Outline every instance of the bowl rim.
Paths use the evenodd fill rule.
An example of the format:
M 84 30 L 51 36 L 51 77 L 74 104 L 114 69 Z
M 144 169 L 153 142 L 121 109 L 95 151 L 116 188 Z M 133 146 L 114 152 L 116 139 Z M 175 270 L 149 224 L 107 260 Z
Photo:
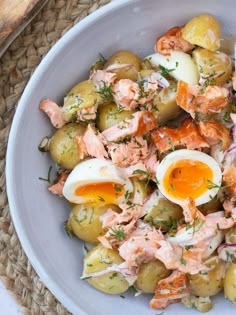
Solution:
M 37 252 L 34 248 L 33 243 L 27 236 L 24 230 L 24 226 L 22 218 L 20 215 L 21 210 L 18 207 L 15 193 L 11 188 L 11 184 L 15 179 L 14 173 L 12 167 L 14 163 L 15 146 L 15 142 L 17 138 L 17 130 L 19 130 L 19 126 L 22 119 L 24 110 L 26 106 L 28 97 L 36 87 L 38 82 L 43 75 L 44 71 L 57 55 L 63 47 L 70 43 L 71 39 L 83 32 L 98 19 L 109 12 L 115 11 L 128 5 L 133 2 L 137 2 L 137 0 L 111 0 L 111 2 L 91 13 L 80 21 L 61 37 L 53 47 L 49 51 L 37 67 L 27 84 L 17 106 L 14 116 L 8 140 L 6 156 L 6 189 L 10 211 L 14 226 L 21 244 L 30 262 L 38 275 L 44 284 L 51 292 L 71 313 L 76 314 L 85 315 L 89 315 L 84 308 L 83 310 L 83 305 L 79 305 L 79 308 L 61 288 L 54 281 L 41 263 L 37 259 Z

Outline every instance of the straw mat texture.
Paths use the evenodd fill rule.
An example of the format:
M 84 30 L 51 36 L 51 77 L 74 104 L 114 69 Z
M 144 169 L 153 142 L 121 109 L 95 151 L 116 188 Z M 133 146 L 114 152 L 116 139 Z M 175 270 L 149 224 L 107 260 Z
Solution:
M 19 37 L 14 41 L 0 60 L 0 278 L 20 306 L 23 313 L 29 315 L 68 315 L 69 313 L 55 298 L 42 283 L 30 264 L 19 242 L 12 223 L 6 194 L 5 179 L 5 159 L 6 149 L 10 127 L 18 101 L 32 73 L 48 51 L 62 35 L 83 18 L 97 9 L 101 6 L 109 2 L 109 0 L 50 0 L 40 13 L 36 17 L 27 27 Z

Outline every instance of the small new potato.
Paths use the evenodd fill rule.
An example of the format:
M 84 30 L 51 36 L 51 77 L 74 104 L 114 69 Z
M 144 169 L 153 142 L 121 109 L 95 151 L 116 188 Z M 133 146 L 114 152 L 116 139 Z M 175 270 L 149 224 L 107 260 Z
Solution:
M 198 48 L 193 51 L 193 57 L 198 67 L 199 71 L 200 78 L 199 83 L 204 86 L 211 85 L 222 85 L 226 83 L 230 78 L 232 74 L 232 65 L 231 58 L 225 54 L 221 52 L 216 52 L 210 51 L 202 48 Z
M 195 303 L 195 307 L 196 307 L 198 311 L 203 312 L 207 312 L 211 310 L 213 306 L 213 304 L 210 298 L 208 297 L 198 297 L 197 299 L 196 297 Z
M 221 27 L 218 21 L 214 16 L 207 14 L 202 14 L 194 17 L 183 27 L 182 32 L 182 37 L 187 41 L 194 45 L 196 45 L 212 51 L 218 50 L 220 47 Z
M 120 50 L 113 54 L 107 61 L 104 66 L 105 71 L 109 66 L 117 65 L 118 66 L 128 64 L 126 65 L 131 65 L 128 67 L 120 68 L 116 70 L 112 71 L 117 74 L 117 78 L 118 80 L 123 79 L 129 79 L 135 81 L 137 81 L 138 77 L 138 72 L 141 70 L 142 66 L 142 60 L 135 54 L 131 51 L 127 50 Z
M 161 261 L 157 260 L 153 261 L 152 261 L 145 263 L 143 263 L 140 267 L 138 273 L 138 277 L 135 284 L 136 287 L 146 293 L 154 293 L 157 284 L 160 280 L 165 278 L 169 276 L 171 273 L 171 271 L 166 269 L 164 265 Z
M 225 273 L 224 282 L 224 294 L 226 298 L 235 303 L 236 303 L 236 263 L 230 263 L 227 268 Z
M 102 271 L 113 265 L 118 265 L 122 263 L 123 259 L 119 255 L 117 251 L 103 247 L 102 245 L 98 245 L 89 251 L 84 258 L 84 270 L 83 272 L 88 278 L 90 274 Z M 126 291 L 129 287 L 127 280 L 123 276 L 123 275 L 117 272 L 107 272 L 109 273 L 96 277 L 92 277 L 86 279 L 89 283 L 97 289 L 103 292 L 110 294 L 120 294 Z
M 90 203 L 84 204 L 78 204 L 73 207 L 70 214 L 68 221 L 68 228 L 72 231 L 74 235 L 85 241 L 94 243 L 98 243 L 97 237 L 106 233 L 106 229 L 102 228 L 102 223 L 99 218 L 109 209 L 119 212 L 120 209 L 115 205 L 102 205 Z
M 64 120 L 68 122 L 69 122 L 75 119 L 78 109 L 87 108 L 101 103 L 101 97 L 97 91 L 95 86 L 91 80 L 87 80 L 79 83 L 70 90 L 66 96 L 64 100 L 64 104 L 62 109 L 63 113 Z
M 224 267 L 224 262 L 220 260 L 217 256 L 213 256 L 209 258 L 204 262 L 204 265 L 208 267 L 210 269 L 208 271 L 204 271 L 197 273 L 199 274 L 191 275 L 189 281 L 189 286 L 191 293 L 197 296 L 204 297 L 214 296 L 215 295 L 221 291 L 223 287 Z
M 183 216 L 183 211 L 181 207 L 179 205 L 175 204 L 168 200 L 160 197 L 157 203 L 146 216 L 145 215 L 144 221 L 153 225 L 157 228 L 161 228 L 163 231 L 167 231 L 171 225 L 172 226 L 177 220 L 180 220 Z
M 80 161 L 80 150 L 75 140 L 75 136 L 80 136 L 84 134 L 86 128 L 85 125 L 76 123 L 68 123 L 61 128 L 56 131 L 52 137 L 50 142 L 49 149 L 51 156 L 54 161 L 62 166 L 67 169 L 73 169 Z
M 181 113 L 181 108 L 177 105 L 176 100 L 176 96 L 177 86 L 176 82 L 172 81 L 170 81 L 170 86 L 167 88 L 162 89 L 159 94 L 153 99 L 154 109 L 153 113 L 155 117 L 160 125 L 164 125 L 166 122 L 175 118 Z
M 219 211 L 222 207 L 221 203 L 218 197 L 217 196 L 215 197 L 208 202 L 204 204 L 198 206 L 198 208 L 205 216 L 211 213 L 213 213 Z
M 236 225 L 235 225 L 232 227 L 226 232 L 225 237 L 225 242 L 228 244 L 236 244 Z
M 133 192 L 131 197 L 135 198 L 136 202 L 139 200 L 140 204 L 144 204 L 143 203 L 148 196 L 150 195 L 151 191 L 150 187 L 147 182 L 148 181 L 141 180 L 137 178 L 133 177 L 134 178 L 130 178 L 133 186 Z
M 101 132 L 113 126 L 126 119 L 131 119 L 133 114 L 134 112 L 135 114 L 135 110 L 129 111 L 120 111 L 117 106 L 117 104 L 113 102 L 109 102 L 109 103 L 103 105 L 98 108 L 98 113 L 97 117 L 96 124 L 98 128 Z
M 191 294 L 181 299 L 181 301 L 184 306 L 189 308 L 196 307 L 197 310 L 201 312 L 207 312 L 211 309 L 212 309 L 213 304 L 210 298 L 208 297 L 197 297 Z

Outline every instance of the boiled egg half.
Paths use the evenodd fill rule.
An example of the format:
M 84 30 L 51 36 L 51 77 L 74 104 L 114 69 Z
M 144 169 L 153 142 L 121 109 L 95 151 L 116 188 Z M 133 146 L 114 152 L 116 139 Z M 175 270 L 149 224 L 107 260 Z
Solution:
M 221 186 L 222 178 L 222 172 L 217 162 L 210 156 L 204 153 L 195 150 L 181 149 L 168 154 L 161 162 L 158 166 L 156 173 L 156 177 L 158 182 L 158 186 L 162 194 L 171 201 L 177 204 L 182 205 L 185 199 L 189 197 L 195 200 L 196 205 L 200 205 L 206 203 L 216 196 Z
M 131 181 L 127 177 L 123 169 L 116 167 L 111 161 L 95 158 L 87 160 L 80 163 L 72 170 L 65 183 L 63 190 L 63 196 L 72 203 L 78 204 L 91 202 L 96 203 L 117 204 L 125 201 L 125 196 L 133 192 L 133 187 Z

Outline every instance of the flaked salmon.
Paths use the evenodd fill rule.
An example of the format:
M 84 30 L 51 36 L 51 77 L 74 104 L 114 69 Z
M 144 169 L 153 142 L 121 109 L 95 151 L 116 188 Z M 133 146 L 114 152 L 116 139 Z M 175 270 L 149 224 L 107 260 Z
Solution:
M 164 55 L 168 55 L 171 51 L 178 51 L 187 52 L 191 51 L 194 47 L 194 45 L 193 45 L 182 38 L 182 36 L 181 31 L 183 27 L 174 27 L 167 31 L 163 36 L 159 37 L 156 41 L 155 47 L 155 51 L 159 53 Z
M 85 155 L 87 155 L 101 159 L 108 158 L 108 153 L 105 148 L 102 135 L 95 131 L 95 129 L 89 124 L 82 138 L 83 147 L 82 148 Z
M 162 153 L 166 151 L 173 150 L 180 147 L 185 147 L 188 149 L 195 149 L 208 148 L 209 145 L 203 138 L 200 134 L 196 125 L 191 118 L 186 118 L 180 127 L 178 128 L 161 127 L 151 132 L 152 138 L 159 152 Z
M 126 261 L 129 266 L 140 266 L 141 263 L 151 261 L 155 259 L 155 253 L 159 246 L 158 241 L 164 239 L 164 237 L 161 232 L 152 227 L 145 223 L 140 220 L 137 222 L 137 226 L 135 230 L 130 234 L 128 239 L 123 242 L 119 248 L 119 252 L 121 257 Z
M 136 108 L 139 104 L 139 101 L 141 97 L 141 91 L 138 83 L 131 81 L 133 80 L 127 79 L 121 79 L 115 83 L 112 89 L 114 97 L 114 99 L 120 109 L 125 110 L 132 110 Z
M 176 100 L 177 104 L 195 119 L 196 113 L 213 114 L 218 113 L 225 108 L 229 101 L 229 91 L 226 87 L 212 86 L 207 86 L 206 88 L 199 86 L 195 86 L 191 87 L 183 81 L 179 81 L 177 87 L 177 91 Z
M 65 171 L 61 171 L 58 176 L 58 178 L 56 183 L 48 187 L 48 190 L 52 193 L 61 197 L 63 197 L 63 188 L 66 180 L 69 175 L 69 173 Z
M 97 113 L 98 104 L 94 104 L 90 107 L 82 108 L 78 108 L 76 115 L 77 115 L 77 120 L 80 121 L 87 122 L 92 121 L 96 119 Z
M 149 153 L 147 140 L 140 136 L 135 136 L 122 143 L 116 143 L 112 142 L 108 143 L 108 151 L 112 161 L 114 164 L 120 167 L 127 167 L 131 165 L 134 165 L 148 157 Z
M 125 241 L 129 236 L 135 228 L 136 223 L 141 213 L 142 209 L 141 205 L 130 203 L 123 203 L 118 205 L 121 208 L 122 212 L 117 214 L 113 210 L 109 209 L 101 218 L 102 223 L 104 228 L 108 227 L 108 231 L 102 236 L 98 237 L 98 239 L 104 246 L 108 248 L 117 247 Z
M 200 121 L 198 125 L 198 128 L 200 132 L 200 135 L 205 139 L 207 143 L 211 146 L 215 145 L 222 142 L 222 146 L 223 150 L 227 150 L 229 148 L 230 142 L 230 133 L 228 129 L 222 124 L 219 122 L 212 120 L 213 121 L 208 121 L 206 122 Z
M 55 128 L 62 128 L 65 124 L 66 122 L 64 121 L 62 112 L 61 107 L 56 104 L 56 103 L 49 99 L 45 99 L 40 102 L 39 108 L 48 115 L 52 124 Z
M 182 298 L 187 296 L 189 293 L 188 284 L 188 280 L 186 274 L 182 272 L 178 271 L 175 270 L 170 276 L 166 278 L 159 281 L 156 287 L 155 294 L 154 298 L 150 301 L 150 306 L 156 309 L 165 309 L 169 304 L 174 303 L 178 301 Z
M 129 136 L 140 136 L 144 135 L 151 130 L 155 128 L 158 124 L 153 114 L 147 111 L 139 111 L 135 113 L 134 113 L 132 119 L 128 119 L 121 122 L 116 125 L 109 128 L 102 132 L 102 134 L 105 138 L 107 141 L 114 142 L 118 141 L 125 138 Z
M 118 76 L 114 73 L 104 70 L 95 70 L 91 73 L 90 77 L 90 81 L 91 79 L 95 86 L 98 91 L 104 88 L 105 87 L 111 87 L 114 83 L 117 77 Z

